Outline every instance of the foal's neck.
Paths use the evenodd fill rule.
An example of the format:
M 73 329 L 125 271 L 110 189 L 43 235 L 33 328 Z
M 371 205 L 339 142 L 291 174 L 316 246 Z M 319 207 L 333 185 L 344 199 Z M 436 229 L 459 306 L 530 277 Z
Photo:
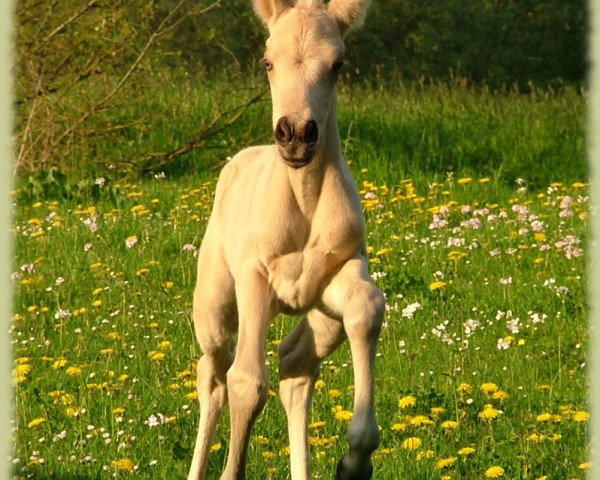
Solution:
M 334 108 L 329 118 L 318 149 L 312 161 L 306 166 L 298 169 L 288 168 L 288 176 L 290 184 L 299 207 L 306 219 L 312 219 L 314 213 L 320 198 L 324 184 L 340 171 L 342 160 L 339 134 L 335 108 Z

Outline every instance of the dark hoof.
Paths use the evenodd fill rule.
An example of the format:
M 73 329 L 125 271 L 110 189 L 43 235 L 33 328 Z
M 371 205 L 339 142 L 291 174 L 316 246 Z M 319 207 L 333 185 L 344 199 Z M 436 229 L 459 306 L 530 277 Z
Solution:
M 369 458 L 364 461 L 360 461 L 347 455 L 341 459 L 337 466 L 336 473 L 336 480 L 368 480 L 372 479 L 373 467 Z

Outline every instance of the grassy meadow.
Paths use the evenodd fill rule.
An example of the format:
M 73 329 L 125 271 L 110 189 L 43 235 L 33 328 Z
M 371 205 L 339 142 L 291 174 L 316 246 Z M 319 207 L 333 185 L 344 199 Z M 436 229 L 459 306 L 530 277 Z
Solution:
M 361 87 L 342 87 L 339 106 L 342 142 L 363 199 L 372 277 L 387 296 L 387 311 L 378 349 L 376 397 L 381 446 L 374 457 L 375 479 L 585 479 L 588 462 L 587 348 L 588 344 L 585 256 L 590 208 L 584 153 L 585 95 L 574 92 L 495 93 L 435 85 L 387 92 Z M 218 169 L 201 167 L 204 158 L 224 158 L 238 149 L 235 138 L 267 139 L 270 120 L 268 102 L 250 109 L 244 120 L 215 139 L 214 149 L 186 157 L 166 171 L 139 180 L 119 180 L 113 171 L 96 173 L 80 185 L 91 185 L 61 196 L 19 180 L 13 193 L 14 313 L 10 327 L 14 359 L 13 372 L 14 406 L 12 469 L 14 479 L 186 478 L 198 420 L 194 365 L 199 355 L 190 317 L 196 255 L 209 214 Z M 316 387 L 311 424 L 313 478 L 330 479 L 346 447 L 346 429 L 351 416 L 353 383 L 349 350 L 345 344 L 324 363 Z M 272 322 L 266 347 L 272 395 L 253 430 L 248 469 L 249 479 L 289 479 L 289 453 L 284 414 L 277 398 L 277 346 L 297 320 L 283 315 Z M 181 88 L 171 96 L 158 93 L 139 106 L 157 118 L 156 131 L 121 131 L 122 138 L 97 144 L 96 154 L 121 158 L 142 143 L 160 147 L 185 137 L 184 128 L 192 129 L 213 91 Z M 218 479 L 227 455 L 228 425 L 226 414 L 214 440 L 208 478 Z

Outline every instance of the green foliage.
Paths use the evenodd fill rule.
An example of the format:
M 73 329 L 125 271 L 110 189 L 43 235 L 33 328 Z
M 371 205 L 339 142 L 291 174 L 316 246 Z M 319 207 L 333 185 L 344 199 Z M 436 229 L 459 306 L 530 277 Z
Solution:
M 36 170 L 56 168 L 66 173 L 74 171 L 92 176 L 113 167 L 132 176 L 152 170 L 152 164 L 183 171 L 199 159 L 208 161 L 268 135 L 262 108 L 256 108 L 256 91 L 266 85 L 256 77 L 266 34 L 247 0 L 193 2 L 189 0 L 123 1 L 104 3 L 94 0 L 82 4 L 69 0 L 58 2 L 24 0 L 17 3 L 17 38 L 16 91 L 17 99 L 16 172 L 26 175 Z M 494 0 L 414 3 L 403 0 L 399 2 L 374 2 L 364 28 L 347 35 L 348 68 L 346 79 L 369 78 L 373 84 L 395 87 L 400 83 L 423 85 L 427 83 L 471 84 L 501 92 L 515 89 L 536 93 L 539 88 L 582 82 L 584 74 L 584 1 L 562 3 L 555 0 L 518 2 Z M 213 96 L 200 98 L 208 82 Z M 498 164 L 493 154 L 477 153 Z M 244 127 L 229 128 L 243 120 Z M 188 115 L 190 104 L 197 111 Z M 471 154 L 459 152 L 458 158 Z
M 408 80 L 429 79 L 448 81 L 458 77 L 480 85 L 485 84 L 496 89 L 516 85 L 521 89 L 527 89 L 532 85 L 542 87 L 584 81 L 586 69 L 586 2 L 582 0 L 564 2 L 557 0 L 534 1 L 490 0 L 471 2 L 462 0 L 418 2 L 401 0 L 397 2 L 374 2 L 367 21 L 367 28 L 356 33 L 350 45 L 353 59 L 362 71 L 372 74 L 373 67 L 387 77 L 391 71 Z

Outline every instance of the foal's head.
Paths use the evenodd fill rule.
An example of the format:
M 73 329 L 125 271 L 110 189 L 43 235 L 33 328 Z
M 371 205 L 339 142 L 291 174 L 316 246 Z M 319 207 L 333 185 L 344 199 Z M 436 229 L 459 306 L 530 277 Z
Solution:
M 334 86 L 344 60 L 344 45 L 342 37 L 347 28 L 362 22 L 370 0 L 332 0 L 326 4 L 321 0 L 252 0 L 258 15 L 268 27 L 270 35 L 266 43 L 264 62 L 268 75 L 272 94 L 274 135 L 282 158 L 291 167 L 297 168 L 307 165 L 324 142 L 329 118 L 334 112 L 335 99 Z

